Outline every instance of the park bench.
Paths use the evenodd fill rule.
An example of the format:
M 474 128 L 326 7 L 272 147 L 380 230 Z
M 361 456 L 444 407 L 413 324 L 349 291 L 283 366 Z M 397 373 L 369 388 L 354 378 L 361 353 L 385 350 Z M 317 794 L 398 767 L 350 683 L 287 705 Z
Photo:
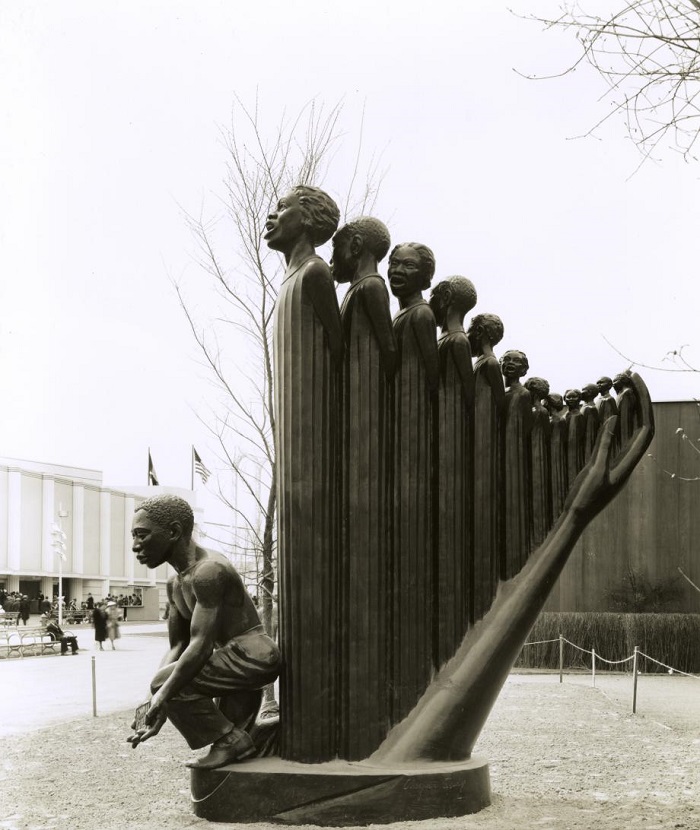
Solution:
M 0 656 L 4 657 L 19 656 L 23 656 L 21 633 L 12 626 L 12 629 L 6 628 L 0 631 Z
M 56 638 L 43 628 L 22 630 L 0 631 L 0 657 L 20 656 L 20 657 L 59 653 L 61 649 L 61 640 Z M 74 636 L 72 631 L 64 631 L 67 636 Z

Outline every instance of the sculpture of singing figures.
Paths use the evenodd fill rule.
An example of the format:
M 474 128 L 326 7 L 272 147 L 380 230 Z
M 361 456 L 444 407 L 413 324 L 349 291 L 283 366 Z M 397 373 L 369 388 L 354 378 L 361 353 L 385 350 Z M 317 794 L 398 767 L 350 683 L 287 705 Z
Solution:
M 506 387 L 504 410 L 504 501 L 505 514 L 503 559 L 501 565 L 501 577 L 508 580 L 517 573 L 526 562 L 530 549 L 531 525 L 531 450 L 530 445 L 532 422 L 532 408 L 531 395 L 519 380 L 529 371 L 529 363 L 524 352 L 517 350 L 508 350 L 501 356 L 500 364 Z
M 477 358 L 474 368 L 475 376 L 474 443 L 474 475 L 473 592 L 472 619 L 481 619 L 489 608 L 497 587 L 500 574 L 500 557 L 502 546 L 503 487 L 501 427 L 505 390 L 499 363 L 492 348 L 501 341 L 504 331 L 502 320 L 492 313 L 477 314 L 470 322 L 468 336 L 473 355 Z
M 265 238 L 269 247 L 284 254 L 286 269 L 275 308 L 274 360 L 275 366 L 275 410 L 277 441 L 278 545 L 280 596 L 280 642 L 283 666 L 280 681 L 280 754 L 286 759 L 309 762 L 328 760 L 336 755 L 335 731 L 338 714 L 338 698 L 336 665 L 337 629 L 336 600 L 338 541 L 336 508 L 338 487 L 338 413 L 337 386 L 343 354 L 342 326 L 334 286 L 328 266 L 315 253 L 315 248 L 330 239 L 338 225 L 339 211 L 334 201 L 321 189 L 298 185 L 282 198 L 267 219 Z
M 563 397 L 557 393 L 550 393 L 545 400 L 545 404 L 550 416 L 551 438 L 551 452 L 552 512 L 553 520 L 561 514 L 568 490 L 568 426 L 563 415 L 564 405 Z
M 584 441 L 585 437 L 584 422 L 580 407 L 581 399 L 581 392 L 577 389 L 569 389 L 563 397 L 568 410 L 564 418 L 567 423 L 567 451 L 568 483 L 570 487 L 585 463 L 584 456 Z
M 345 345 L 342 390 L 341 502 L 340 515 L 341 541 L 339 572 L 339 670 L 341 700 L 338 741 L 339 757 L 355 760 L 367 757 L 385 737 L 388 712 L 387 602 L 390 551 L 389 530 L 390 468 L 390 383 L 396 369 L 397 351 L 386 285 L 376 270 L 391 246 L 388 228 L 377 219 L 362 216 L 339 229 L 333 238 L 332 275 L 339 284 L 351 283 L 340 309 Z
M 616 431 L 622 444 L 629 440 L 640 422 L 639 409 L 631 378 L 630 372 L 626 371 L 616 375 L 613 379 L 613 384 L 617 397 L 617 405 L 619 416 L 616 427 Z
M 439 367 L 434 314 L 420 292 L 429 288 L 436 267 L 432 250 L 418 243 L 396 245 L 390 254 L 388 272 L 391 291 L 399 299 L 400 309 L 393 322 L 399 353 L 399 362 L 395 380 L 393 449 L 394 461 L 392 600 L 392 702 L 391 719 L 394 724 L 408 713 L 425 689 L 433 667 L 432 636 L 433 601 L 432 485 L 433 452 L 433 404 L 439 383 Z
M 440 600 L 436 613 L 437 627 L 436 635 L 437 663 L 441 665 L 453 655 L 469 624 L 472 548 L 472 506 L 474 381 L 471 350 L 463 325 L 464 315 L 475 306 L 477 297 L 473 282 L 461 276 L 452 276 L 438 283 L 431 292 L 430 304 L 441 332 L 438 342 L 440 381 L 437 410 L 436 518 L 437 594 Z
M 532 406 L 531 454 L 532 531 L 531 550 L 538 546 L 546 536 L 552 524 L 551 469 L 551 427 L 549 414 L 543 403 L 550 391 L 549 383 L 541 377 L 531 377 L 523 384 L 530 394 Z
M 582 404 L 581 411 L 584 421 L 584 461 L 588 461 L 593 452 L 598 432 L 600 420 L 597 406 L 594 401 L 598 394 L 598 385 L 590 383 L 583 386 L 581 390 L 581 396 Z

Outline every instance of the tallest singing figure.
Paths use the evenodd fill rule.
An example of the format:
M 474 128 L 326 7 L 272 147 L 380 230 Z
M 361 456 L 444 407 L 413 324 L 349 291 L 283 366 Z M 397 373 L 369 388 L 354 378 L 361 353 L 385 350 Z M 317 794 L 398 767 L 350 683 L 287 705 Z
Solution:
M 280 644 L 284 661 L 280 681 L 280 755 L 290 760 L 319 763 L 335 756 L 338 697 L 335 651 L 336 636 L 335 589 L 338 560 L 338 528 L 337 515 L 338 386 L 343 353 L 342 330 L 334 283 L 327 265 L 314 251 L 331 238 L 337 227 L 340 213 L 334 201 L 321 189 L 299 185 L 282 198 L 266 223 L 265 239 L 269 247 L 284 254 L 286 269 L 275 309 L 274 340 L 278 516 L 278 546 L 280 590 Z

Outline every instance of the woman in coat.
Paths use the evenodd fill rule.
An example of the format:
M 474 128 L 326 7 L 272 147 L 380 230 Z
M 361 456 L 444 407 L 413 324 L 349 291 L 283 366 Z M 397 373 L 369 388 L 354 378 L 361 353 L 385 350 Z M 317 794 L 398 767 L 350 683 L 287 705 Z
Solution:
M 107 636 L 107 618 L 103 603 L 98 603 L 93 610 L 93 623 L 95 635 L 96 648 L 99 643 L 99 650 L 103 650 L 103 643 Z

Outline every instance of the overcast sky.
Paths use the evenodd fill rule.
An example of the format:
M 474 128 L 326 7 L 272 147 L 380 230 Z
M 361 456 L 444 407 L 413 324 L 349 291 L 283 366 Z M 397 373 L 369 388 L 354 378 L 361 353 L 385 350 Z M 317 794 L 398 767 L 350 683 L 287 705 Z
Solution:
M 0 455 L 103 469 L 107 484 L 145 484 L 147 449 L 150 445 L 161 483 L 187 487 L 190 481 L 190 445 L 194 443 L 209 466 L 216 466 L 207 431 L 197 419 L 210 393 L 169 278 L 182 279 L 197 297 L 197 274 L 183 211 L 217 210 L 226 157 L 219 130 L 229 123 L 235 95 L 251 105 L 257 90 L 269 126 L 314 97 L 330 106 L 343 99 L 342 126 L 350 146 L 357 142 L 360 113 L 365 106 L 364 149 L 382 154 L 386 175 L 375 214 L 388 222 L 394 241 L 422 241 L 434 249 L 439 277 L 467 275 L 478 287 L 478 310 L 501 315 L 507 331 L 499 352 L 516 347 L 528 353 L 531 369 L 562 392 L 627 367 L 603 338 L 638 362 L 661 364 L 667 352 L 687 343 L 686 356 L 700 365 L 698 329 L 698 169 L 669 150 L 634 174 L 640 158 L 619 121 L 612 121 L 593 138 L 575 140 L 608 110 L 601 79 L 585 69 L 563 79 L 533 83 L 517 73 L 555 73 L 577 58 L 577 42 L 520 19 L 496 2 L 407 2 L 356 0 L 350 6 L 321 2 L 84 2 L 23 2 L 0 6 L 0 342 Z M 686 399 L 698 395 L 698 376 L 643 372 L 656 400 Z M 324 184 L 335 196 L 343 193 L 351 174 L 342 152 Z M 514 3 L 522 11 L 546 11 L 551 3 Z

